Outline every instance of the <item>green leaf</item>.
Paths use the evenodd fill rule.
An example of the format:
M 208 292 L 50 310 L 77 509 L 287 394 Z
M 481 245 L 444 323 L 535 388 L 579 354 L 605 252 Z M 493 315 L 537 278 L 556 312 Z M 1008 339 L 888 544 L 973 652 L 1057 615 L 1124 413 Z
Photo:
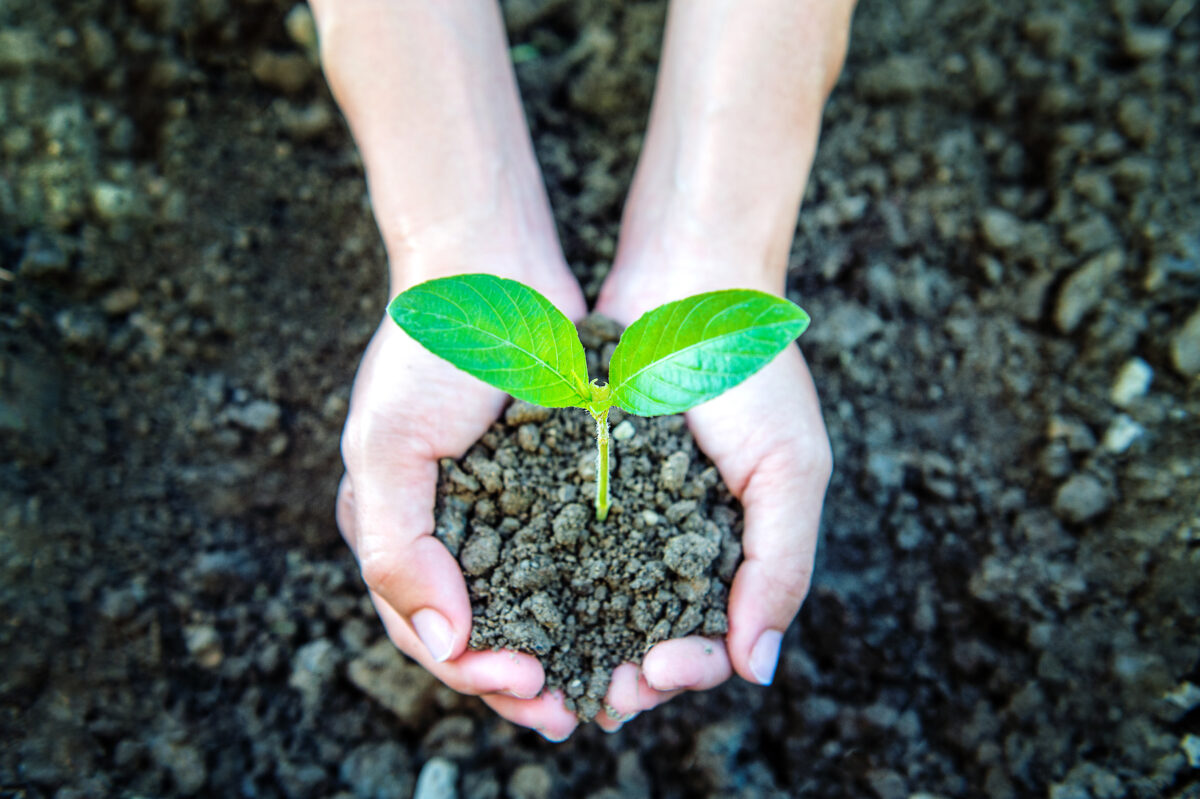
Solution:
M 732 388 L 765 366 L 809 325 L 809 315 L 789 301 L 761 292 L 743 289 L 710 292 L 669 303 L 646 313 L 626 329 L 610 361 L 610 382 L 614 404 L 635 415 L 652 416 L 683 412 Z
M 584 406 L 590 400 L 584 351 L 573 323 L 540 293 L 515 281 L 479 273 L 430 280 L 397 295 L 388 306 L 388 313 L 395 322 L 426 349 L 464 371 L 520 399 L 546 407 Z

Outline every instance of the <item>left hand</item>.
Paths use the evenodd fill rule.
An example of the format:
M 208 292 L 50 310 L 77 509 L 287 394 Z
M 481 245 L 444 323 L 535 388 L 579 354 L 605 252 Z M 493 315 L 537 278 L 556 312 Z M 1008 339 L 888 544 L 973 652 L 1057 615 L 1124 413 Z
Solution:
M 608 709 L 596 721 L 611 732 L 640 711 L 650 709 L 686 690 L 705 690 L 723 682 L 735 671 L 746 680 L 764 685 L 772 682 L 783 635 L 807 594 L 813 566 L 821 508 L 832 467 L 832 456 L 814 384 L 798 347 L 791 344 L 764 369 L 730 391 L 685 413 L 685 418 L 702 451 L 713 461 L 725 482 L 744 507 L 743 560 L 735 575 L 728 606 L 729 632 L 723 641 L 694 636 L 657 643 L 644 657 L 640 668 L 627 663 L 617 667 L 605 702 Z M 653 286 L 668 284 L 661 279 L 640 280 L 628 272 L 615 272 L 606 284 L 596 310 L 627 325 L 648 309 L 676 298 L 734 285 L 688 285 L 678 280 L 659 293 Z

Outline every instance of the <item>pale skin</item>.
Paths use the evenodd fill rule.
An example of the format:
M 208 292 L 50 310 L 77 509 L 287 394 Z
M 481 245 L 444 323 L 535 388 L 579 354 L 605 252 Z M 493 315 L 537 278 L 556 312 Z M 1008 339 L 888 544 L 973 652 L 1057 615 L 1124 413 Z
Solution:
M 595 309 L 626 324 L 657 305 L 703 291 L 744 286 L 782 295 L 795 220 L 817 141 L 821 111 L 842 64 L 853 3 L 848 0 L 674 0 L 670 10 L 650 124 L 624 212 L 617 255 Z M 375 215 L 388 253 L 392 295 L 429 278 L 467 272 L 488 272 L 519 280 L 538 290 L 576 321 L 588 312 L 580 289 L 566 267 L 521 108 L 499 10 L 493 0 L 313 0 L 326 75 L 363 155 Z M 479 696 L 502 716 L 554 740 L 567 739 L 578 723 L 559 694 L 543 691 L 544 673 L 536 658 L 520 653 L 467 650 L 472 611 L 458 563 L 432 535 L 438 458 L 462 455 L 503 411 L 506 396 L 430 354 L 385 319 L 370 344 L 357 374 L 342 445 L 346 470 L 337 503 L 338 526 L 357 557 L 374 604 L 393 642 L 455 691 Z M 693 637 L 659 643 L 636 665 L 617 667 L 598 723 L 608 731 L 683 691 L 709 689 L 736 674 L 756 684 L 771 683 L 782 637 L 807 593 L 831 456 L 814 385 L 799 348 L 792 346 L 744 384 L 685 414 L 690 430 L 745 508 L 744 555 L 730 592 L 729 633 L 722 641 Z

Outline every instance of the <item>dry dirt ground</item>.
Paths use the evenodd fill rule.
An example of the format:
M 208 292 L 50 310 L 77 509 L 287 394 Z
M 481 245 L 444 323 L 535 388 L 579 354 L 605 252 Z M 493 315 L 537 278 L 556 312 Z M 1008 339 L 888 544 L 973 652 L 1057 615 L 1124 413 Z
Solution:
M 763 690 L 736 681 L 644 714 L 610 737 L 590 726 L 556 747 L 444 689 L 388 648 L 332 521 L 340 429 L 355 364 L 385 302 L 383 257 L 355 152 L 311 58 L 303 13 L 289 2 L 208 0 L 0 1 L 0 796 L 409 797 L 421 769 L 448 768 L 460 797 L 1047 797 L 1066 799 L 1200 796 L 1200 47 L 1200 10 L 1192 0 L 1004 2 L 864 0 L 858 9 L 847 67 L 826 114 L 823 140 L 798 228 L 790 293 L 816 320 L 802 343 L 820 388 L 836 458 L 814 591 L 789 635 L 775 685 Z M 592 295 L 607 266 L 649 102 L 664 10 L 662 2 L 508 0 L 506 10 L 531 124 L 570 263 Z

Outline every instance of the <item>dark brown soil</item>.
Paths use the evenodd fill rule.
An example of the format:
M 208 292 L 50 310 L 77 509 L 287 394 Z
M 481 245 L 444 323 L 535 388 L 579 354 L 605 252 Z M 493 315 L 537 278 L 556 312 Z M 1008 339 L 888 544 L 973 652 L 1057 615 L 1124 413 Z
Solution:
M 580 409 L 547 409 L 518 401 L 461 461 L 443 461 L 436 534 L 458 558 L 467 577 L 474 613 L 471 647 L 510 648 L 539 656 L 546 671 L 548 689 L 563 689 L 569 707 L 585 720 L 598 714 L 614 668 L 624 662 L 636 663 L 655 642 L 695 634 L 721 637 L 727 630 L 726 593 L 740 559 L 740 509 L 678 415 L 645 419 L 612 412 L 612 506 L 605 522 L 596 521 L 594 508 L 596 455 L 594 422 Z M 616 341 L 620 332 L 611 323 L 593 318 L 583 324 L 581 335 L 595 360 L 602 346 Z
M 606 735 L 590 724 L 556 746 L 443 687 L 388 643 L 332 519 L 349 382 L 386 301 L 385 254 L 371 215 L 359 160 L 296 24 L 296 0 L 3 0 L 0 16 L 0 797 L 39 799 L 103 796 L 410 799 L 418 774 L 457 769 L 462 799 L 922 798 L 1195 799 L 1200 782 L 1200 451 L 1200 6 L 1187 0 L 861 0 L 798 224 L 788 291 L 815 319 L 800 343 L 820 392 L 835 458 L 812 591 L 786 637 L 772 687 L 732 679 L 715 690 L 684 695 Z M 620 215 L 646 123 L 666 4 L 663 0 L 504 0 L 511 42 L 537 51 L 516 68 L 567 259 L 593 301 L 615 251 Z M 645 456 L 647 483 L 681 442 L 635 453 L 616 441 L 618 471 Z M 563 415 L 581 436 L 573 469 L 590 456 L 586 417 Z

